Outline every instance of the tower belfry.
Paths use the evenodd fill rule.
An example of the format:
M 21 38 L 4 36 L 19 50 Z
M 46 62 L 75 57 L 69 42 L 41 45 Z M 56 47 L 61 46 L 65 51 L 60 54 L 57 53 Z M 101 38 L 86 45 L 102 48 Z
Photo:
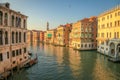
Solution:
M 47 22 L 47 30 L 49 30 L 49 22 Z

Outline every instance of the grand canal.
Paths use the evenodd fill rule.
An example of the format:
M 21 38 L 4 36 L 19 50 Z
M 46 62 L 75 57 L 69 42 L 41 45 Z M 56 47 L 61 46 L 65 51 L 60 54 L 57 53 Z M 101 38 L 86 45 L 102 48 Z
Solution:
M 50 45 L 43 44 L 35 42 L 29 45 L 28 50 L 34 54 L 36 54 L 37 52 L 38 58 L 38 63 L 31 67 L 27 69 L 23 69 L 19 72 L 14 73 L 14 76 L 10 79 L 13 80 L 120 80 L 120 63 L 118 64 L 113 63 L 108 61 L 106 56 L 100 54 L 95 51 L 80 51 L 74 50 L 71 48 L 62 47 Z

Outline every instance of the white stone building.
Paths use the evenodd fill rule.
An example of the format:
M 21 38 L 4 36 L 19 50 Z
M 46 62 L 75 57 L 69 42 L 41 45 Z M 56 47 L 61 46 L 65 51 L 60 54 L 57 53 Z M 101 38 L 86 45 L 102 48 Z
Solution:
M 27 16 L 24 15 L 19 12 L 15 11 L 10 9 L 10 4 L 8 3 L 2 3 L 4 4 L 0 4 L 0 74 L 1 74 L 7 70 L 11 70 L 11 69 L 16 67 L 19 66 L 19 67 L 23 66 L 25 61 L 28 60 L 27 47 L 26 40 L 27 24 Z

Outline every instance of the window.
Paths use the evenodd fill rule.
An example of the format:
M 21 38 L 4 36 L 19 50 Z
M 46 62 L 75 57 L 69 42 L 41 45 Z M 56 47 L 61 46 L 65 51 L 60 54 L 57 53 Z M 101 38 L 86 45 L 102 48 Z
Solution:
M 89 46 L 90 48 L 90 43 Z
M 78 44 L 78 47 L 80 47 L 80 44 Z
M 17 61 L 13 61 L 13 64 L 17 63 L 15 62 Z
M 107 23 L 107 27 L 109 27 L 109 23 Z
M 5 35 L 5 44 L 8 44 L 8 32 L 6 30 Z
M 81 44 L 81 49 L 83 46 L 83 44 Z
M 102 20 L 103 22 L 105 19 L 105 17 L 103 17 Z
M 100 26 L 103 28 L 105 28 L 105 25 L 103 24 Z
M 112 14 L 111 13 L 110 18 L 112 18 Z
M 114 32 L 114 38 L 116 38 L 116 32 Z
M 101 33 L 101 37 L 104 37 L 104 33 Z
M 117 38 L 119 38 L 119 32 L 117 32 Z
M 106 44 L 108 47 L 109 40 L 108 41 L 107 39 Z
M 26 42 L 26 33 L 24 31 L 24 42 Z
M 0 45 L 3 45 L 3 38 L 2 40 L 3 34 L 1 30 L 0 32 L 0 37 L 1 41 L 0 39 Z
M 14 16 L 12 16 L 12 21 L 11 19 L 12 23 L 12 26 L 14 26 Z
M 117 26 L 117 22 L 115 20 L 115 28 Z
M 92 43 L 92 49 L 94 47 Z
M 21 27 L 21 18 L 18 18 L 18 26 Z
M 18 17 L 16 17 L 16 27 L 18 27 Z
M 12 32 L 12 43 L 14 43 L 14 32 Z
M 0 25 L 2 25 L 3 14 L 0 10 Z
M 7 52 L 7 57 L 9 60 L 9 52 Z
M 85 44 L 85 47 L 87 47 L 87 44 Z
M 26 28 L 26 20 L 24 20 L 23 24 L 23 28 Z
M 108 31 L 107 33 L 107 39 L 108 37 Z
M 19 49 L 19 53 L 21 56 L 22 52 L 21 49 Z
M 4 24 L 6 27 L 8 24 L 8 15 L 9 14 L 5 13 Z
M 120 15 L 120 10 L 118 13 L 119 17 Z
M 110 22 L 110 27 L 112 27 L 112 22 Z
M 26 48 L 24 48 L 24 53 L 26 53 Z
M 109 15 L 108 14 L 107 19 L 109 19 Z
M 15 57 L 15 51 L 12 51 L 12 57 Z
M 0 55 L 0 61 L 3 61 L 3 56 L 1 52 Z
M 111 37 L 111 31 L 110 33 L 110 39 Z
M 118 27 L 120 25 L 120 21 L 118 21 Z
M 16 32 L 16 43 L 18 43 L 18 32 Z
M 21 42 L 21 32 L 19 32 L 19 42 Z
M 16 56 L 20 55 L 19 54 L 17 49 L 16 52 Z

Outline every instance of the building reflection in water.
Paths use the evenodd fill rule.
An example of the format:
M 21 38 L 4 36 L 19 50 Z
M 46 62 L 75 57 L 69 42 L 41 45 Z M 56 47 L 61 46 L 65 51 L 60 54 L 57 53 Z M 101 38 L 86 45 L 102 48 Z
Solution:
M 120 68 L 120 65 L 119 64 L 115 64 L 110 62 L 108 62 L 107 58 L 108 60 L 108 58 L 100 54 L 99 55 L 98 53 L 97 58 L 95 65 L 94 71 L 93 71 L 95 75 L 95 80 L 97 79 L 98 80 L 119 80 L 119 77 L 116 76 L 120 76 L 120 69 L 118 69 L 118 65 Z M 119 73 L 118 74 L 118 72 L 119 72 Z M 108 78 L 108 76 L 109 76 L 109 77 Z
M 38 52 L 43 55 L 40 56 L 40 57 L 45 60 L 48 60 L 46 61 L 41 62 L 41 64 L 46 65 L 48 65 L 48 69 L 52 70 L 54 72 L 55 69 L 56 74 L 60 75 L 61 76 L 57 76 L 59 80 L 62 77 L 66 76 L 66 79 L 69 75 L 70 80 L 89 80 L 87 79 L 94 80 L 113 80 L 119 76 L 120 71 L 118 67 L 119 66 L 120 68 L 120 65 L 118 64 L 114 64 L 108 61 L 106 57 L 100 54 L 99 54 L 95 51 L 80 51 L 74 50 L 71 48 L 56 46 L 43 44 L 38 42 L 33 42 L 32 46 L 28 49 L 32 51 L 32 49 L 34 53 Z M 39 65 L 39 69 L 41 66 L 43 65 Z M 46 71 L 47 72 L 50 70 Z M 53 69 L 54 66 L 54 70 Z M 45 74 L 47 74 L 46 72 Z

